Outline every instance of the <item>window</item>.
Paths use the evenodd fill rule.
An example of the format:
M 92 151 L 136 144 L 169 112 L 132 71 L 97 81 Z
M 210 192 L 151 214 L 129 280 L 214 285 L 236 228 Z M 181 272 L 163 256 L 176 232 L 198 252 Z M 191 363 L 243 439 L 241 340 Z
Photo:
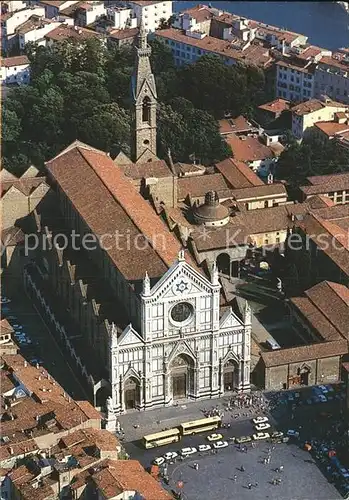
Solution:
M 149 124 L 150 118 L 150 104 L 151 106 L 150 98 L 147 96 L 145 96 L 143 100 L 142 109 L 142 121 L 144 122 L 148 122 Z
M 158 375 L 154 377 L 153 378 L 152 396 L 161 396 L 163 393 L 163 377 L 162 375 Z
M 267 239 L 265 239 L 264 242 L 265 245 L 268 245 L 269 244 L 269 240 Z

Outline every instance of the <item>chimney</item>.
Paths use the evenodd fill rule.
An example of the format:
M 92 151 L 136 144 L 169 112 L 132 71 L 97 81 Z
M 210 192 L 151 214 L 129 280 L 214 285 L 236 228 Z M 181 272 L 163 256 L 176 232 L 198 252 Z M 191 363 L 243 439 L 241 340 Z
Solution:
M 14 453 L 14 451 L 12 447 L 9 447 L 9 451 L 10 455 L 13 455 Z
M 25 359 L 24 363 L 24 367 L 27 367 L 28 365 L 27 361 Z

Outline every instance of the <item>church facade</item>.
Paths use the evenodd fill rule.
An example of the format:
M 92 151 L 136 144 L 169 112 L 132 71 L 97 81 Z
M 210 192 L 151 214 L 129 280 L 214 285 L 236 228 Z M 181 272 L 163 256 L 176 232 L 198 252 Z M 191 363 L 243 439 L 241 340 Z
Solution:
M 225 311 L 220 310 L 220 287 L 217 270 L 214 265 L 210 281 L 186 262 L 183 252 L 180 252 L 178 259 L 163 277 L 151 289 L 149 277 L 144 279 L 141 297 L 141 332 L 137 332 L 130 324 L 120 336 L 112 335 L 111 354 L 111 373 L 112 395 L 108 403 L 109 419 L 112 423 L 112 416 L 134 408 L 144 410 L 160 406 L 169 406 L 180 400 L 196 400 L 222 396 L 225 392 L 235 390 L 248 391 L 250 387 L 250 356 L 251 312 L 247 302 L 246 303 L 242 321 L 229 306 Z

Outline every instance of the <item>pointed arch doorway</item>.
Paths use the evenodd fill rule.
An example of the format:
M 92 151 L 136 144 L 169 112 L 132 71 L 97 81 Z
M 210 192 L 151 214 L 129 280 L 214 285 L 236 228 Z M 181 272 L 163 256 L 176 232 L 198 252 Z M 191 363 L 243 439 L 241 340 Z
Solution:
M 192 392 L 194 385 L 194 363 L 191 357 L 185 354 L 180 354 L 173 360 L 170 366 L 171 374 L 171 381 L 173 400 L 186 399 L 191 391 Z
M 133 377 L 129 377 L 125 382 L 124 387 L 124 396 L 125 410 L 136 409 L 140 404 L 140 384 L 138 380 Z
M 233 359 L 228 359 L 225 363 L 223 367 L 223 377 L 224 391 L 227 392 L 235 390 L 239 387 L 239 366 L 237 362 Z

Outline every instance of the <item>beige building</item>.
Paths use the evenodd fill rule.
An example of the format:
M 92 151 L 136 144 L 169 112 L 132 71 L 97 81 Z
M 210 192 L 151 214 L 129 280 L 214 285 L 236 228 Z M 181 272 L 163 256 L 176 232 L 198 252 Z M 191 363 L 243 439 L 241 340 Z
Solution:
M 330 122 L 334 120 L 336 113 L 348 111 L 348 106 L 342 103 L 333 101 L 327 98 L 323 98 L 323 100 L 317 99 L 313 99 L 306 101 L 291 108 L 292 118 L 292 132 L 297 139 L 301 139 L 313 130 L 313 126 L 318 122 Z
M 307 201 L 313 196 L 318 195 L 322 195 L 327 197 L 336 204 L 344 204 L 349 203 L 349 173 L 339 173 L 337 174 L 333 174 L 307 177 L 308 185 L 300 187 L 300 189 L 303 200 Z

